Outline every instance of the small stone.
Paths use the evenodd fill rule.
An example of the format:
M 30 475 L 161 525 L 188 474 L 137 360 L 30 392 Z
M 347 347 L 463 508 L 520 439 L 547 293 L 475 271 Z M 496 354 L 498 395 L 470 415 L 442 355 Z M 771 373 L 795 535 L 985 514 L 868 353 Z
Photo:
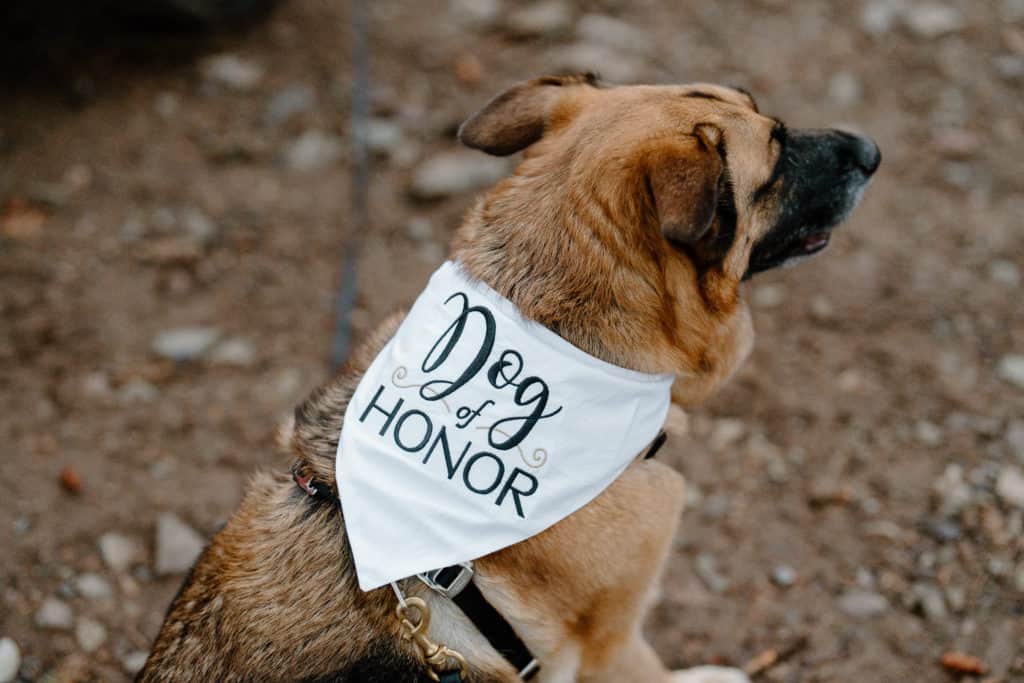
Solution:
M 181 222 L 187 233 L 200 244 L 205 246 L 215 240 L 219 232 L 218 228 L 214 222 L 201 210 L 197 207 L 191 206 L 182 210 L 181 215 Z
M 595 72 L 601 74 L 602 78 L 613 83 L 626 83 L 640 80 L 646 72 L 644 63 L 629 55 L 603 45 L 583 42 L 578 42 L 561 49 L 553 55 L 553 63 L 557 68 L 576 73 Z
M 168 120 L 174 118 L 178 112 L 180 104 L 178 97 L 174 93 L 168 92 L 162 92 L 156 96 L 153 103 L 154 109 L 161 117 Z
M 1017 466 L 1007 465 L 1001 468 L 996 484 L 996 492 L 1002 502 L 1008 506 L 1020 508 L 1024 508 L 1024 472 Z
M 998 55 L 991 60 L 998 73 L 1003 79 L 1014 81 L 1024 79 L 1024 56 L 1016 55 Z
M 781 285 L 774 284 L 770 285 L 762 285 L 755 290 L 753 298 L 756 305 L 762 308 L 773 308 L 779 306 L 785 301 L 786 295 L 785 288 Z
M 190 568 L 203 550 L 205 543 L 202 537 L 173 513 L 165 513 L 158 518 L 156 532 L 156 547 L 155 570 L 158 575 L 166 575 L 183 573 Z
M 621 20 L 601 14 L 586 14 L 579 21 L 576 28 L 577 36 L 585 42 L 607 46 L 626 52 L 643 55 L 651 52 L 654 44 L 649 33 Z
M 861 25 L 866 32 L 876 37 L 881 36 L 891 30 L 898 13 L 898 7 L 890 0 L 876 0 L 865 4 L 861 14 Z
M 810 304 L 810 311 L 813 318 L 820 322 L 832 321 L 835 317 L 835 310 L 832 304 L 828 299 L 821 295 L 815 295 Z
M 20 666 L 21 660 L 20 651 L 16 642 L 12 638 L 4 637 L 0 639 L 0 683 L 10 683 L 16 680 Z
M 864 619 L 875 617 L 887 611 L 889 607 L 888 600 L 880 594 L 870 591 L 858 591 L 845 592 L 838 600 L 838 606 L 846 614 L 855 618 Z
M 118 391 L 118 399 L 121 404 L 127 406 L 150 403 L 156 400 L 159 396 L 159 391 L 155 385 L 140 377 L 135 377 L 130 379 L 121 386 Z
M 90 399 L 101 399 L 110 396 L 111 392 L 111 387 L 109 378 L 106 373 L 100 372 L 90 372 L 84 376 L 81 382 L 81 390 L 83 395 Z
M 1005 433 L 1005 439 L 1011 450 L 1016 456 L 1018 460 L 1024 463 L 1024 420 L 1014 420 L 1008 426 Z
M 940 428 L 935 424 L 926 420 L 921 420 L 916 423 L 915 428 L 915 434 L 917 439 L 921 444 L 931 448 L 938 446 L 943 442 L 943 434 Z
M 91 653 L 97 650 L 103 645 L 107 638 L 107 631 L 103 624 L 90 618 L 84 617 L 79 619 L 75 629 L 75 636 L 80 648 L 87 653 Z
M 950 464 L 945 469 L 942 475 L 933 483 L 932 490 L 939 502 L 940 511 L 946 516 L 950 516 L 956 514 L 970 503 L 972 498 L 972 492 L 970 487 L 964 480 L 963 468 L 957 464 Z
M 403 142 L 404 136 L 401 126 L 393 120 L 382 118 L 373 118 L 368 121 L 366 132 L 367 148 L 374 153 L 384 155 L 389 155 Z
M 998 374 L 1003 380 L 1024 390 L 1024 356 L 1018 355 L 1007 355 L 1000 360 L 998 368 Z
M 113 590 L 109 582 L 103 577 L 95 573 L 84 573 L 75 578 L 75 588 L 79 595 L 89 600 L 98 601 L 111 599 L 113 596 Z
M 140 650 L 134 650 L 124 655 L 120 658 L 120 662 L 123 669 L 128 675 L 133 676 L 139 672 L 144 667 L 149 655 L 148 651 Z
M 964 29 L 967 23 L 961 11 L 954 7 L 936 3 L 923 3 L 911 7 L 903 13 L 903 21 L 907 28 L 917 37 L 925 39 L 935 39 Z
M 299 172 L 308 172 L 322 170 L 336 163 L 343 156 L 344 146 L 342 140 L 338 136 L 315 130 L 309 130 L 292 140 L 286 147 L 282 156 L 282 162 L 287 169 Z
M 410 187 L 411 194 L 416 198 L 425 200 L 438 199 L 466 193 L 492 185 L 507 174 L 507 164 L 502 160 L 467 152 L 450 152 L 440 154 L 431 158 L 419 166 L 414 172 Z
M 248 367 L 254 363 L 256 356 L 255 348 L 251 342 L 246 339 L 235 337 L 227 340 L 217 345 L 210 353 L 210 361 L 216 364 L 240 367 Z
M 491 27 L 499 20 L 502 10 L 502 3 L 498 0 L 449 0 L 448 11 L 453 19 L 471 28 L 483 29 Z
M 743 437 L 746 432 L 746 426 L 742 420 L 733 418 L 720 418 L 715 420 L 709 439 L 709 444 L 712 450 L 719 452 L 723 451 L 737 442 Z
M 257 64 L 232 54 L 221 54 L 204 59 L 200 64 L 200 69 L 204 77 L 208 80 L 236 91 L 242 92 L 251 90 L 260 84 L 264 76 L 264 69 Z
M 159 356 L 178 362 L 183 362 L 196 360 L 206 352 L 219 336 L 219 332 L 216 328 L 208 327 L 185 327 L 163 331 L 156 336 L 152 343 L 152 349 Z
M 698 666 L 675 672 L 670 677 L 671 683 L 751 683 L 749 678 L 741 669 L 717 666 Z
M 469 53 L 461 53 L 455 59 L 453 63 L 453 72 L 460 83 L 469 87 L 475 87 L 482 83 L 484 79 L 485 71 L 484 66 L 480 59 L 473 54 Z
M 98 544 L 102 558 L 109 569 L 116 573 L 121 573 L 126 571 L 135 563 L 141 560 L 145 556 L 140 542 L 133 538 L 114 532 L 106 532 L 99 538 Z
M 572 20 L 571 11 L 567 4 L 558 0 L 544 0 L 517 9 L 508 15 L 505 24 L 505 29 L 512 36 L 518 38 L 534 38 L 548 36 L 563 32 L 568 29 Z
M 941 543 L 949 543 L 958 539 L 961 535 L 961 529 L 959 524 L 954 521 L 947 519 L 928 520 L 924 525 L 924 530 L 937 541 Z
M 927 619 L 934 621 L 941 621 L 947 617 L 947 611 L 945 601 L 942 593 L 935 585 L 924 583 L 917 583 L 912 587 L 913 599 L 916 606 L 920 607 Z
M 942 127 L 933 132 L 932 141 L 937 151 L 944 156 L 952 158 L 967 158 L 972 156 L 978 151 L 980 144 L 976 135 L 967 129 Z
M 1000 13 L 1004 21 L 1009 23 L 1017 21 L 1024 20 L 1024 0 L 1003 0 L 1000 4 Z
M 708 553 L 700 553 L 697 557 L 695 563 L 695 570 L 698 576 L 713 593 L 722 593 L 728 589 L 729 585 L 729 580 L 720 574 L 717 568 L 717 563 L 714 557 Z
M 828 97 L 836 104 L 843 107 L 847 107 L 855 105 L 861 98 L 862 90 L 860 83 L 854 75 L 847 71 L 842 71 L 835 74 L 830 78 L 828 86 Z
M 296 115 L 310 110 L 315 102 L 315 92 L 308 86 L 301 85 L 289 87 L 273 95 L 267 103 L 264 113 L 264 122 L 271 126 L 280 125 Z
M 417 242 L 429 241 L 433 239 L 433 228 L 429 219 L 421 216 L 416 216 L 411 218 L 407 225 L 407 233 L 410 238 Z
M 777 585 L 781 587 L 789 587 L 793 585 L 797 578 L 796 570 L 787 565 L 777 565 L 772 571 L 772 581 Z
M 42 604 L 35 614 L 35 622 L 40 628 L 58 630 L 68 630 L 72 628 L 73 624 L 73 614 L 71 608 L 65 603 L 55 598 L 47 598 Z
M 999 259 L 992 262 L 989 266 L 989 276 L 993 281 L 1011 289 L 1015 289 L 1019 287 L 1021 283 L 1021 277 L 1020 272 L 1016 264 L 1011 261 L 1004 259 Z
M 82 488 L 82 480 L 76 469 L 70 466 L 66 466 L 61 469 L 59 476 L 59 481 L 62 488 L 69 493 L 74 494 L 80 493 Z

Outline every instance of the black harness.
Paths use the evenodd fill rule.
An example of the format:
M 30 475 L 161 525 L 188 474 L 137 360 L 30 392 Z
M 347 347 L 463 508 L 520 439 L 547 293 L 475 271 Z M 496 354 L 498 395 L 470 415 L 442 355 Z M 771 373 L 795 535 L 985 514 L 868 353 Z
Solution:
M 483 595 L 472 578 L 473 571 L 469 563 L 450 566 L 418 576 L 430 588 L 453 601 L 497 652 L 501 654 L 519 673 L 520 678 L 525 681 L 532 679 L 540 669 L 538 662 L 529 649 L 522 641 L 509 623 Z M 295 482 L 306 494 L 319 501 L 340 506 L 340 501 L 331 493 L 330 488 L 302 475 L 293 469 L 292 475 Z M 661 431 L 645 452 L 643 459 L 652 459 L 667 441 L 666 431 Z M 465 683 L 459 670 L 439 674 L 440 683 Z

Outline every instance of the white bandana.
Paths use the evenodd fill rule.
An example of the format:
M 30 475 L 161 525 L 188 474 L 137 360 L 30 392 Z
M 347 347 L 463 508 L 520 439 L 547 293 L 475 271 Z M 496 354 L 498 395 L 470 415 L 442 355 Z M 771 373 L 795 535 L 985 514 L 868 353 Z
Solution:
M 455 263 L 447 262 L 436 271 L 397 331 L 367 370 L 348 406 L 337 453 L 336 477 L 360 587 L 365 591 L 411 575 L 475 559 L 535 535 L 591 501 L 619 475 L 662 427 L 669 407 L 673 375 L 651 375 L 621 368 L 586 354 L 543 326 L 524 319 L 512 303 L 480 282 L 470 280 Z

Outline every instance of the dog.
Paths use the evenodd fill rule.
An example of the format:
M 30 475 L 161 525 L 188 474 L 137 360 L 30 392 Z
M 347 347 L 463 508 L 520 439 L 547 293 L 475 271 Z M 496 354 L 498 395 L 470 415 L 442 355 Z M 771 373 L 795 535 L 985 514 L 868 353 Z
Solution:
M 832 230 L 851 213 L 880 162 L 878 146 L 868 138 L 839 130 L 795 130 L 762 113 L 746 91 L 714 85 L 607 86 L 587 75 L 538 78 L 506 89 L 461 126 L 460 142 L 491 155 L 524 154 L 513 174 L 495 185 L 469 210 L 452 244 L 452 257 L 467 273 L 513 302 L 520 312 L 592 356 L 638 372 L 675 374 L 671 399 L 683 407 L 701 402 L 732 375 L 751 349 L 754 331 L 739 285 L 756 273 L 802 260 L 827 246 Z M 358 587 L 335 482 L 335 455 L 346 409 L 363 373 L 398 327 L 403 314 L 395 314 L 362 342 L 337 377 L 312 394 L 281 429 L 281 443 L 294 458 L 293 474 L 257 474 L 239 508 L 198 559 L 171 606 L 138 681 L 308 681 L 423 682 L 437 678 L 395 615 L 396 596 L 388 587 L 362 592 Z M 541 533 L 475 561 L 474 583 L 537 658 L 541 681 L 722 683 L 746 680 L 740 672 L 709 667 L 669 672 L 641 635 L 641 623 L 683 508 L 683 478 L 658 460 L 637 459 L 594 500 Z M 429 639 L 461 654 L 467 663 L 462 681 L 505 683 L 521 678 L 452 602 L 412 579 L 401 582 L 406 596 L 422 598 L 430 612 Z M 323 499 L 307 495 L 310 481 L 325 489 Z

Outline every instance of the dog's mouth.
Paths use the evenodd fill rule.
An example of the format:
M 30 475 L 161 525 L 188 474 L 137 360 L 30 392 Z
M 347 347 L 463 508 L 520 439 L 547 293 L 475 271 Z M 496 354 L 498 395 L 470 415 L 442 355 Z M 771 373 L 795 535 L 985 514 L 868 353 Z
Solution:
M 824 249 L 829 244 L 830 238 L 830 233 L 823 231 L 813 233 L 804 239 L 800 245 L 801 251 L 803 255 L 812 255 Z

